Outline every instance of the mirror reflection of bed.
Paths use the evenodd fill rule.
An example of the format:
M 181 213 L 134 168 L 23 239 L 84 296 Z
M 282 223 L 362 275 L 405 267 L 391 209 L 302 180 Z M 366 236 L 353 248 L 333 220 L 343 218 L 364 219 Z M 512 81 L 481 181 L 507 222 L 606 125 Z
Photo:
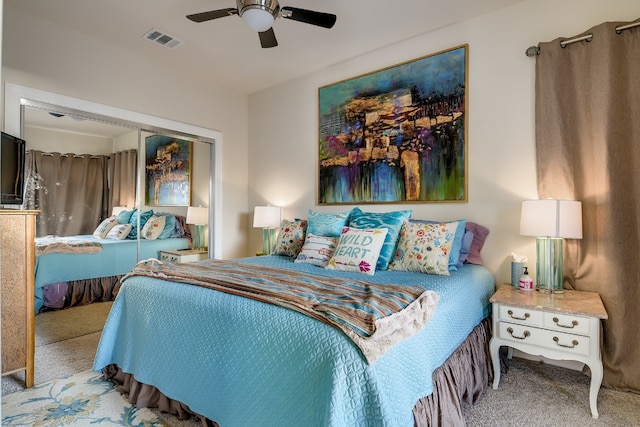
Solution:
M 90 159 L 95 156 L 110 157 L 112 153 L 134 151 L 138 159 L 133 179 L 121 179 L 135 185 L 134 195 L 120 193 L 116 199 L 107 197 L 81 231 L 62 228 L 43 228 L 40 235 L 55 234 L 59 236 L 92 234 L 106 218 L 110 217 L 115 207 L 130 211 L 138 210 L 132 216 L 140 232 L 140 212 L 152 211 L 186 218 L 189 206 L 208 208 L 208 223 L 200 226 L 206 230 L 204 241 L 209 248 L 204 248 L 205 257 L 218 258 L 221 252 L 220 224 L 221 210 L 220 205 L 222 132 L 146 114 L 13 84 L 7 82 L 4 87 L 4 132 L 26 139 L 26 149 L 49 153 L 59 161 L 63 159 Z M 144 195 L 145 181 L 145 157 L 137 154 L 145 151 L 145 137 L 158 135 L 190 141 L 192 160 L 190 167 L 190 198 L 187 203 L 146 203 Z M 87 304 L 64 308 L 68 298 L 64 294 L 62 308 L 54 308 L 48 311 L 36 312 L 37 300 L 27 311 L 36 314 L 34 318 L 25 320 L 27 330 L 35 323 L 36 335 L 41 326 L 50 327 L 43 339 L 51 341 L 49 331 L 56 336 L 63 330 L 76 331 L 75 325 L 93 324 L 90 329 L 102 328 L 107 311 L 99 306 L 109 307 L 113 301 Z M 117 251 L 116 265 L 126 264 L 126 272 L 139 260 L 151 257 L 144 250 L 146 240 L 137 237 L 128 241 L 133 249 Z M 76 209 L 85 207 L 85 202 L 77 201 L 62 204 L 62 213 L 51 216 L 40 206 L 31 211 L 25 206 L 9 206 L 2 209 L 21 209 L 41 216 L 42 221 L 59 222 L 70 215 L 77 217 Z M 25 388 L 27 375 L 33 375 L 33 346 L 27 345 L 26 370 L 3 376 L 3 396 L 9 379 L 20 389 Z M 44 258 L 71 255 L 79 258 L 73 262 L 65 261 L 57 262 L 59 272 L 64 272 L 84 263 L 82 257 L 90 257 L 96 254 L 61 254 L 53 252 L 36 258 L 35 278 L 40 277 Z M 87 179 L 82 177 L 65 186 L 56 178 L 45 184 L 70 193 L 80 192 L 75 185 Z M 37 363 L 39 354 L 49 357 L 47 352 L 38 351 L 36 336 L 35 360 L 36 385 L 42 383 L 39 372 L 50 370 L 45 364 Z M 97 313 L 91 323 L 86 315 L 76 308 L 86 308 Z M 77 277 L 72 280 L 92 279 L 109 276 L 103 273 Z M 195 226 L 183 223 L 183 228 L 191 232 Z M 71 352 L 62 349 L 59 357 L 67 357 Z M 53 277 L 54 282 L 63 282 L 68 280 Z M 159 257 L 159 253 L 155 248 L 151 256 Z M 125 178 L 121 172 L 115 178 Z M 52 345 L 58 348 L 58 338 Z M 95 348 L 89 353 L 92 360 Z M 66 319 L 61 326 L 61 317 Z M 177 236 L 174 241 L 185 236 Z
M 24 111 L 23 136 L 27 143 L 27 166 L 28 178 L 26 207 L 40 210 L 36 223 L 36 312 L 61 309 L 79 305 L 113 300 L 119 287 L 119 278 L 139 260 L 159 256 L 159 251 L 189 249 L 192 245 L 191 226 L 186 223 L 187 206 L 147 206 L 144 199 L 144 170 L 144 152 L 144 138 L 157 134 L 126 125 L 101 122 L 84 117 L 82 113 L 62 114 L 55 110 L 26 107 Z M 192 178 L 200 167 L 208 172 L 210 164 L 201 162 L 209 159 L 209 143 L 193 141 L 193 150 L 198 160 L 191 165 Z M 207 179 L 204 184 L 193 178 L 192 201 L 200 205 L 209 205 L 208 191 L 197 190 L 208 185 Z M 160 226 L 164 229 L 162 233 L 148 232 Z

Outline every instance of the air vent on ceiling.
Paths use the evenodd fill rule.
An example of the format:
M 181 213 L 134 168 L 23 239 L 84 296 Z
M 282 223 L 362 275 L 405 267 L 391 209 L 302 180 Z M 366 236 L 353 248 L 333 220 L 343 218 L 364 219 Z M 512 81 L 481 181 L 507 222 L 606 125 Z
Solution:
M 155 29 L 151 29 L 142 37 L 152 42 L 159 44 L 168 48 L 175 48 L 184 43 L 182 41 L 159 30 Z

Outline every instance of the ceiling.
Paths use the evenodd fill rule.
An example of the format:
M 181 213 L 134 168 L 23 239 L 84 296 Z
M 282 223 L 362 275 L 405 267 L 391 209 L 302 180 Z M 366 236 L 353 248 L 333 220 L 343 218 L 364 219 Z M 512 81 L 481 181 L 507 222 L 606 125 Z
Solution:
M 273 27 L 279 44 L 276 48 L 261 49 L 257 33 L 251 31 L 238 16 L 230 16 L 202 23 L 195 23 L 187 19 L 186 15 L 205 11 L 235 7 L 235 0 L 116 0 L 98 1 L 76 0 L 6 0 L 11 6 L 125 49 L 163 64 L 189 64 L 190 71 L 218 85 L 248 94 L 271 87 L 389 45 L 477 16 L 518 3 L 522 0 L 281 0 L 280 5 L 319 11 L 337 15 L 337 22 L 331 30 L 282 18 L 277 19 Z M 143 37 L 150 29 L 156 29 L 182 41 L 180 46 L 170 49 L 147 40 Z

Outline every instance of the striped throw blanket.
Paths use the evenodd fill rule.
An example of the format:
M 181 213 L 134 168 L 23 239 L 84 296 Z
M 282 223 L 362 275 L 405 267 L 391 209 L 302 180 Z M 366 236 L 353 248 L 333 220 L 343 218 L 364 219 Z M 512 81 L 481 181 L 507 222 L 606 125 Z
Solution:
M 81 239 L 79 239 L 73 236 L 64 237 L 54 236 L 44 236 L 46 237 L 35 238 L 36 256 L 51 253 L 97 253 L 102 251 L 102 244 L 99 242 Z
M 405 286 L 390 284 L 380 285 L 364 281 L 333 277 L 326 277 L 230 261 L 210 260 L 195 263 L 173 264 L 150 259 L 139 262 L 122 280 L 123 284 L 129 277 L 142 276 L 196 285 L 288 308 L 305 314 L 343 331 L 358 347 L 370 365 L 390 347 L 414 334 L 423 328 L 434 313 L 439 297 L 436 293 L 417 286 Z

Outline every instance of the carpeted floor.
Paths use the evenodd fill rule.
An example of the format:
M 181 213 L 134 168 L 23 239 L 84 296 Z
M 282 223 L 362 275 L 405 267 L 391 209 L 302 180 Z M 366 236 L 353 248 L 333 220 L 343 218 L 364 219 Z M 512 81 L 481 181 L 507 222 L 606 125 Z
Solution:
M 602 387 L 598 397 L 599 420 L 591 417 L 589 405 L 589 377 L 579 372 L 527 360 L 515 358 L 509 361 L 509 373 L 503 374 L 498 390 L 490 388 L 475 405 L 463 407 L 468 426 L 551 426 L 558 427 L 611 426 L 640 427 L 640 394 L 621 392 Z M 36 317 L 36 385 L 41 385 L 55 379 L 79 373 L 90 375 L 96 347 L 111 303 L 101 303 L 40 314 Z M 3 409 L 8 398 L 20 400 L 24 386 L 24 377 L 21 373 L 2 378 Z M 198 425 L 194 420 L 181 421 L 172 416 L 153 409 L 151 413 L 171 427 L 194 427 Z M 83 420 L 66 425 L 76 426 L 87 425 Z M 62 384 L 66 379 L 54 383 Z M 113 390 L 109 393 L 119 394 Z
M 598 396 L 599 419 L 592 419 L 589 404 L 589 392 L 590 378 L 580 372 L 534 361 L 517 358 L 508 361 L 509 371 L 501 376 L 501 380 L 497 391 L 491 387 L 474 406 L 464 405 L 463 410 L 469 426 L 529 427 L 533 426 L 568 427 L 602 426 L 613 427 L 640 427 L 640 394 L 623 392 L 601 387 Z

